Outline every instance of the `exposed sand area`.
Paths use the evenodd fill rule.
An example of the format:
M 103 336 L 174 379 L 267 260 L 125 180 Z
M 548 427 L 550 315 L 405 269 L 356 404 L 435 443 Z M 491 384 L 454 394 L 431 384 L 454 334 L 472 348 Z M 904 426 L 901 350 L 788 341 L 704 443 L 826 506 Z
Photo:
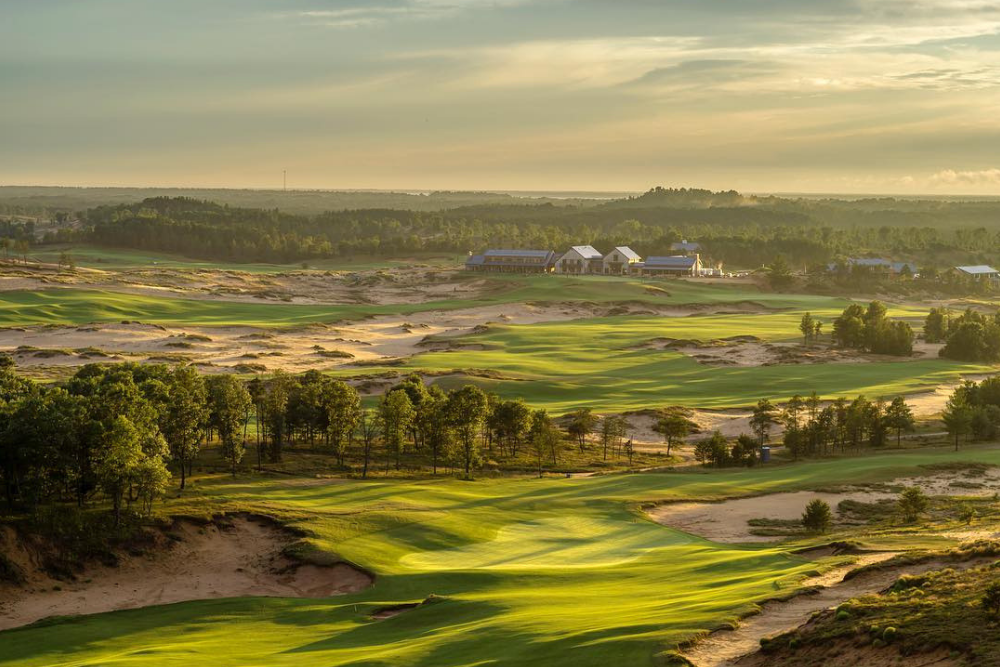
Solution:
M 0 276 L 0 290 L 33 290 L 63 287 L 81 287 L 111 290 L 148 296 L 164 296 L 242 302 L 276 302 L 310 304 L 370 304 L 419 303 L 443 299 L 470 298 L 496 287 L 484 279 L 474 278 L 459 270 L 445 270 L 420 267 L 379 271 L 321 271 L 253 272 L 218 269 L 180 269 L 158 268 L 113 270 L 83 269 L 67 272 L 30 266 L 26 268 L 5 267 Z
M 914 343 L 914 354 L 910 357 L 900 357 L 865 353 L 823 345 L 806 345 L 796 342 L 772 342 L 746 339 L 751 337 L 738 336 L 733 339 L 694 344 L 666 339 L 651 342 L 650 346 L 660 349 L 669 349 L 688 356 L 705 365 L 753 367 L 758 366 L 810 364 L 854 364 L 876 362 L 901 362 L 937 358 L 943 345 L 918 341 Z
M 844 500 L 872 503 L 895 500 L 898 494 L 888 491 L 859 488 L 848 488 L 835 492 L 820 492 L 808 491 L 777 493 L 715 502 L 682 502 L 659 505 L 648 510 L 649 516 L 658 523 L 714 541 L 726 543 L 749 543 L 778 541 L 784 537 L 754 534 L 748 522 L 752 519 L 791 520 L 799 519 L 807 504 L 814 499 L 821 499 L 829 504 L 837 521 L 837 505 Z M 941 473 L 924 477 L 912 477 L 895 480 L 895 484 L 918 487 L 931 496 L 942 495 L 988 497 L 1000 492 L 1000 470 L 990 468 L 981 475 L 972 476 L 958 472 Z
M 122 555 L 118 567 L 90 566 L 72 582 L 55 580 L 40 569 L 39 555 L 30 545 L 15 539 L 10 528 L 3 531 L 0 549 L 28 575 L 24 586 L 0 586 L 0 630 L 21 626 L 51 616 L 89 614 L 193 600 L 249 596 L 300 597 L 317 598 L 360 591 L 372 584 L 372 577 L 343 562 L 328 567 L 300 563 L 283 555 L 282 550 L 297 538 L 269 522 L 237 517 L 223 526 L 213 523 L 204 526 L 188 521 L 178 521 L 167 533 L 169 537 L 161 547 L 138 556 Z

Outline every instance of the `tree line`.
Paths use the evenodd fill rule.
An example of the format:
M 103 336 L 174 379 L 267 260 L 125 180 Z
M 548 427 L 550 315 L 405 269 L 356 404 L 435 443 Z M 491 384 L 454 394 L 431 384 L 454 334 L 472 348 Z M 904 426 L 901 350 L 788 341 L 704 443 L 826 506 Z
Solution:
M 992 262 L 1000 250 L 1000 235 L 983 227 L 965 228 L 924 217 L 927 227 L 909 224 L 920 216 L 891 216 L 894 206 L 905 207 L 908 203 L 885 200 L 881 211 L 867 205 L 749 197 L 732 193 L 657 188 L 640 197 L 612 201 L 599 205 L 561 205 L 497 201 L 440 210 L 410 210 L 378 208 L 333 211 L 311 215 L 290 213 L 276 209 L 241 208 L 181 197 L 151 197 L 137 203 L 98 206 L 81 212 L 79 229 L 61 228 L 46 235 L 43 242 L 93 242 L 116 247 L 175 253 L 210 259 L 245 262 L 287 262 L 360 255 L 391 257 L 424 252 L 464 253 L 490 247 L 525 247 L 559 249 L 587 242 L 598 247 L 634 245 L 649 255 L 670 254 L 670 245 L 683 238 L 697 239 L 703 246 L 703 260 L 745 267 L 760 266 L 778 256 L 793 258 L 796 267 L 819 266 L 839 258 L 870 253 L 911 258 L 932 266 L 940 257 L 962 257 L 965 262 Z M 967 215 L 977 220 L 982 212 L 965 207 L 944 218 Z M 875 225 L 887 215 L 892 224 Z M 940 216 L 946 206 L 934 210 Z

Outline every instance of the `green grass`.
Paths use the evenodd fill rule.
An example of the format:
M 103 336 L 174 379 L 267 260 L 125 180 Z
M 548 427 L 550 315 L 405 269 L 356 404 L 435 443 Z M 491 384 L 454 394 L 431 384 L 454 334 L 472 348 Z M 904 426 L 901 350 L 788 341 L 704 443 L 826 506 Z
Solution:
M 378 574 L 374 587 L 362 593 L 328 599 L 233 599 L 185 603 L 80 618 L 0 633 L 0 664 L 22 666 L 211 664 L 220 667 L 256 664 L 303 667 L 338 665 L 470 666 L 475 665 L 651 665 L 654 655 L 697 632 L 714 627 L 748 609 L 752 601 L 787 593 L 799 578 L 816 566 L 770 545 L 746 547 L 716 544 L 652 523 L 628 507 L 630 503 L 689 498 L 711 498 L 889 479 L 928 463 L 973 460 L 1000 464 L 1000 449 L 954 452 L 942 451 L 911 452 L 752 470 L 625 475 L 579 479 L 514 479 L 483 481 L 343 481 L 309 487 L 277 481 L 202 480 L 188 499 L 172 501 L 165 511 L 208 513 L 225 509 L 253 510 L 281 516 L 310 532 L 309 548 L 339 555 Z M 383 621 L 370 621 L 369 614 L 382 606 L 422 600 L 433 593 L 444 600 Z
M 892 396 L 939 385 L 969 373 L 988 372 L 990 367 L 938 359 L 857 364 L 784 365 L 745 367 L 704 365 L 682 353 L 639 346 L 657 338 L 708 340 L 735 335 L 752 335 L 767 341 L 795 340 L 800 311 L 711 315 L 678 318 L 629 316 L 524 325 L 492 325 L 488 331 L 462 339 L 467 342 L 481 344 L 485 349 L 461 349 L 423 354 L 410 359 L 404 368 L 441 373 L 454 369 L 486 369 L 502 373 L 503 380 L 473 378 L 478 383 L 507 397 L 522 396 L 529 402 L 561 413 L 581 406 L 598 406 L 601 410 L 620 411 L 675 404 L 707 408 L 729 408 L 749 405 L 763 397 L 783 399 L 816 391 L 825 397 Z M 828 308 L 812 310 L 829 321 L 840 311 Z M 443 379 L 445 385 L 466 383 L 467 377 Z M 894 316 L 907 317 L 911 311 L 897 309 Z
M 58 264 L 62 252 L 69 252 L 78 267 L 111 270 L 159 268 L 163 269 L 202 270 L 226 270 L 256 273 L 271 273 L 302 270 L 302 261 L 284 264 L 230 262 L 196 259 L 174 254 L 123 249 L 89 245 L 54 245 L 38 247 L 29 253 L 29 260 L 45 263 Z M 305 261 L 309 268 L 318 270 L 351 271 L 398 268 L 424 264 L 441 267 L 461 267 L 464 257 L 448 255 L 428 255 L 414 258 L 401 259 L 369 258 L 337 258 Z
M 781 295 L 677 281 L 649 285 L 633 280 L 552 276 L 488 277 L 485 292 L 474 298 L 385 305 L 346 304 L 342 305 L 312 305 L 215 301 L 128 294 L 106 290 L 80 289 L 54 289 L 0 292 L 0 326 L 18 326 L 52 324 L 72 325 L 128 319 L 158 324 L 284 326 L 358 318 L 370 315 L 403 315 L 411 313 L 525 302 L 587 302 L 602 303 L 633 302 L 665 306 L 696 304 L 722 304 L 755 301 L 773 308 L 811 308 L 843 303 L 835 299 L 803 295 Z M 480 276 L 464 275 L 462 281 L 481 280 Z
M 958 379 L 963 374 L 989 372 L 991 367 L 936 359 L 877 363 L 723 367 L 707 366 L 675 351 L 641 347 L 656 338 L 709 340 L 737 335 L 751 335 L 767 341 L 797 340 L 800 315 L 806 310 L 825 320 L 828 328 L 845 303 L 829 297 L 772 294 L 684 281 L 659 281 L 654 284 L 608 278 L 526 277 L 502 277 L 477 298 L 390 305 L 310 305 L 216 301 L 154 297 L 98 290 L 70 289 L 0 292 L 0 326 L 55 324 L 67 325 L 128 320 L 165 324 L 289 327 L 381 315 L 404 316 L 411 313 L 511 303 L 571 301 L 609 304 L 629 302 L 659 306 L 744 304 L 749 301 L 784 310 L 676 317 L 633 315 L 525 325 L 491 325 L 487 332 L 465 337 L 463 341 L 481 344 L 485 350 L 465 349 L 421 354 L 408 360 L 404 367 L 341 368 L 338 375 L 360 375 L 385 371 L 425 371 L 441 374 L 472 369 L 499 372 L 504 379 L 474 379 L 478 383 L 507 397 L 521 396 L 534 405 L 560 413 L 586 405 L 605 411 L 625 411 L 675 403 L 710 409 L 746 406 L 765 396 L 776 400 L 817 391 L 825 397 L 889 396 L 921 390 Z M 922 309 L 893 307 L 889 314 L 919 323 Z M 462 375 L 441 380 L 446 385 L 463 384 L 470 380 Z

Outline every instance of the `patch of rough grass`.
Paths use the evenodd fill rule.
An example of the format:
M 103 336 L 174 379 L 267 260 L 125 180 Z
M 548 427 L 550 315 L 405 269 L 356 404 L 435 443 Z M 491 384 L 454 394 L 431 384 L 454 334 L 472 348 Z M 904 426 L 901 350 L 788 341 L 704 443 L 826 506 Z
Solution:
M 943 652 L 954 656 L 956 664 L 996 667 L 1000 662 L 1000 619 L 982 605 L 983 592 L 991 583 L 1000 582 L 1000 565 L 995 559 L 1000 553 L 1000 546 L 995 543 L 982 543 L 961 549 L 909 558 L 907 563 L 940 559 L 947 563 L 986 558 L 992 560 L 967 569 L 945 568 L 916 575 L 902 575 L 887 591 L 857 598 L 830 611 L 822 612 L 798 629 L 771 639 L 765 644 L 766 664 L 775 666 L 824 663 L 824 655 L 830 659 L 847 643 L 856 647 L 867 647 L 887 654 L 886 660 L 892 663 L 891 655 L 899 655 L 900 659 Z M 865 569 L 892 567 L 904 561 L 893 559 Z

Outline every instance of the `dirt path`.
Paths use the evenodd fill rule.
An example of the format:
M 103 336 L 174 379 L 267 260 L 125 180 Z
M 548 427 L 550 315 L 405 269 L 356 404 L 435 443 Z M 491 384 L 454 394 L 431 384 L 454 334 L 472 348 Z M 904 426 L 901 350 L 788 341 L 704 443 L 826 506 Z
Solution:
M 834 607 L 850 599 L 883 590 L 904 574 L 917 574 L 944 567 L 967 567 L 973 564 L 931 562 L 863 573 L 845 582 L 842 577 L 849 571 L 862 565 L 886 560 L 894 555 L 890 553 L 868 554 L 853 565 L 836 569 L 804 582 L 806 586 L 825 586 L 818 593 L 810 595 L 804 594 L 787 601 L 765 603 L 760 614 L 747 618 L 734 630 L 721 630 L 713 633 L 683 653 L 697 667 L 727 667 L 737 664 L 737 659 L 760 649 L 760 639 L 791 630 L 806 622 L 813 613 Z
M 15 540 L 11 531 L 5 531 L 0 547 L 29 576 L 26 585 L 21 587 L 0 587 L 0 630 L 18 627 L 52 616 L 90 614 L 194 600 L 250 596 L 296 597 L 318 598 L 360 591 L 371 585 L 373 577 L 344 563 L 326 567 L 299 563 L 283 555 L 282 550 L 296 538 L 272 523 L 239 517 L 228 528 L 213 524 L 203 526 L 187 521 L 178 522 L 169 532 L 168 546 L 137 557 L 124 557 L 118 567 L 90 567 L 72 583 L 55 580 L 42 573 L 38 566 L 38 554 L 30 546 Z

